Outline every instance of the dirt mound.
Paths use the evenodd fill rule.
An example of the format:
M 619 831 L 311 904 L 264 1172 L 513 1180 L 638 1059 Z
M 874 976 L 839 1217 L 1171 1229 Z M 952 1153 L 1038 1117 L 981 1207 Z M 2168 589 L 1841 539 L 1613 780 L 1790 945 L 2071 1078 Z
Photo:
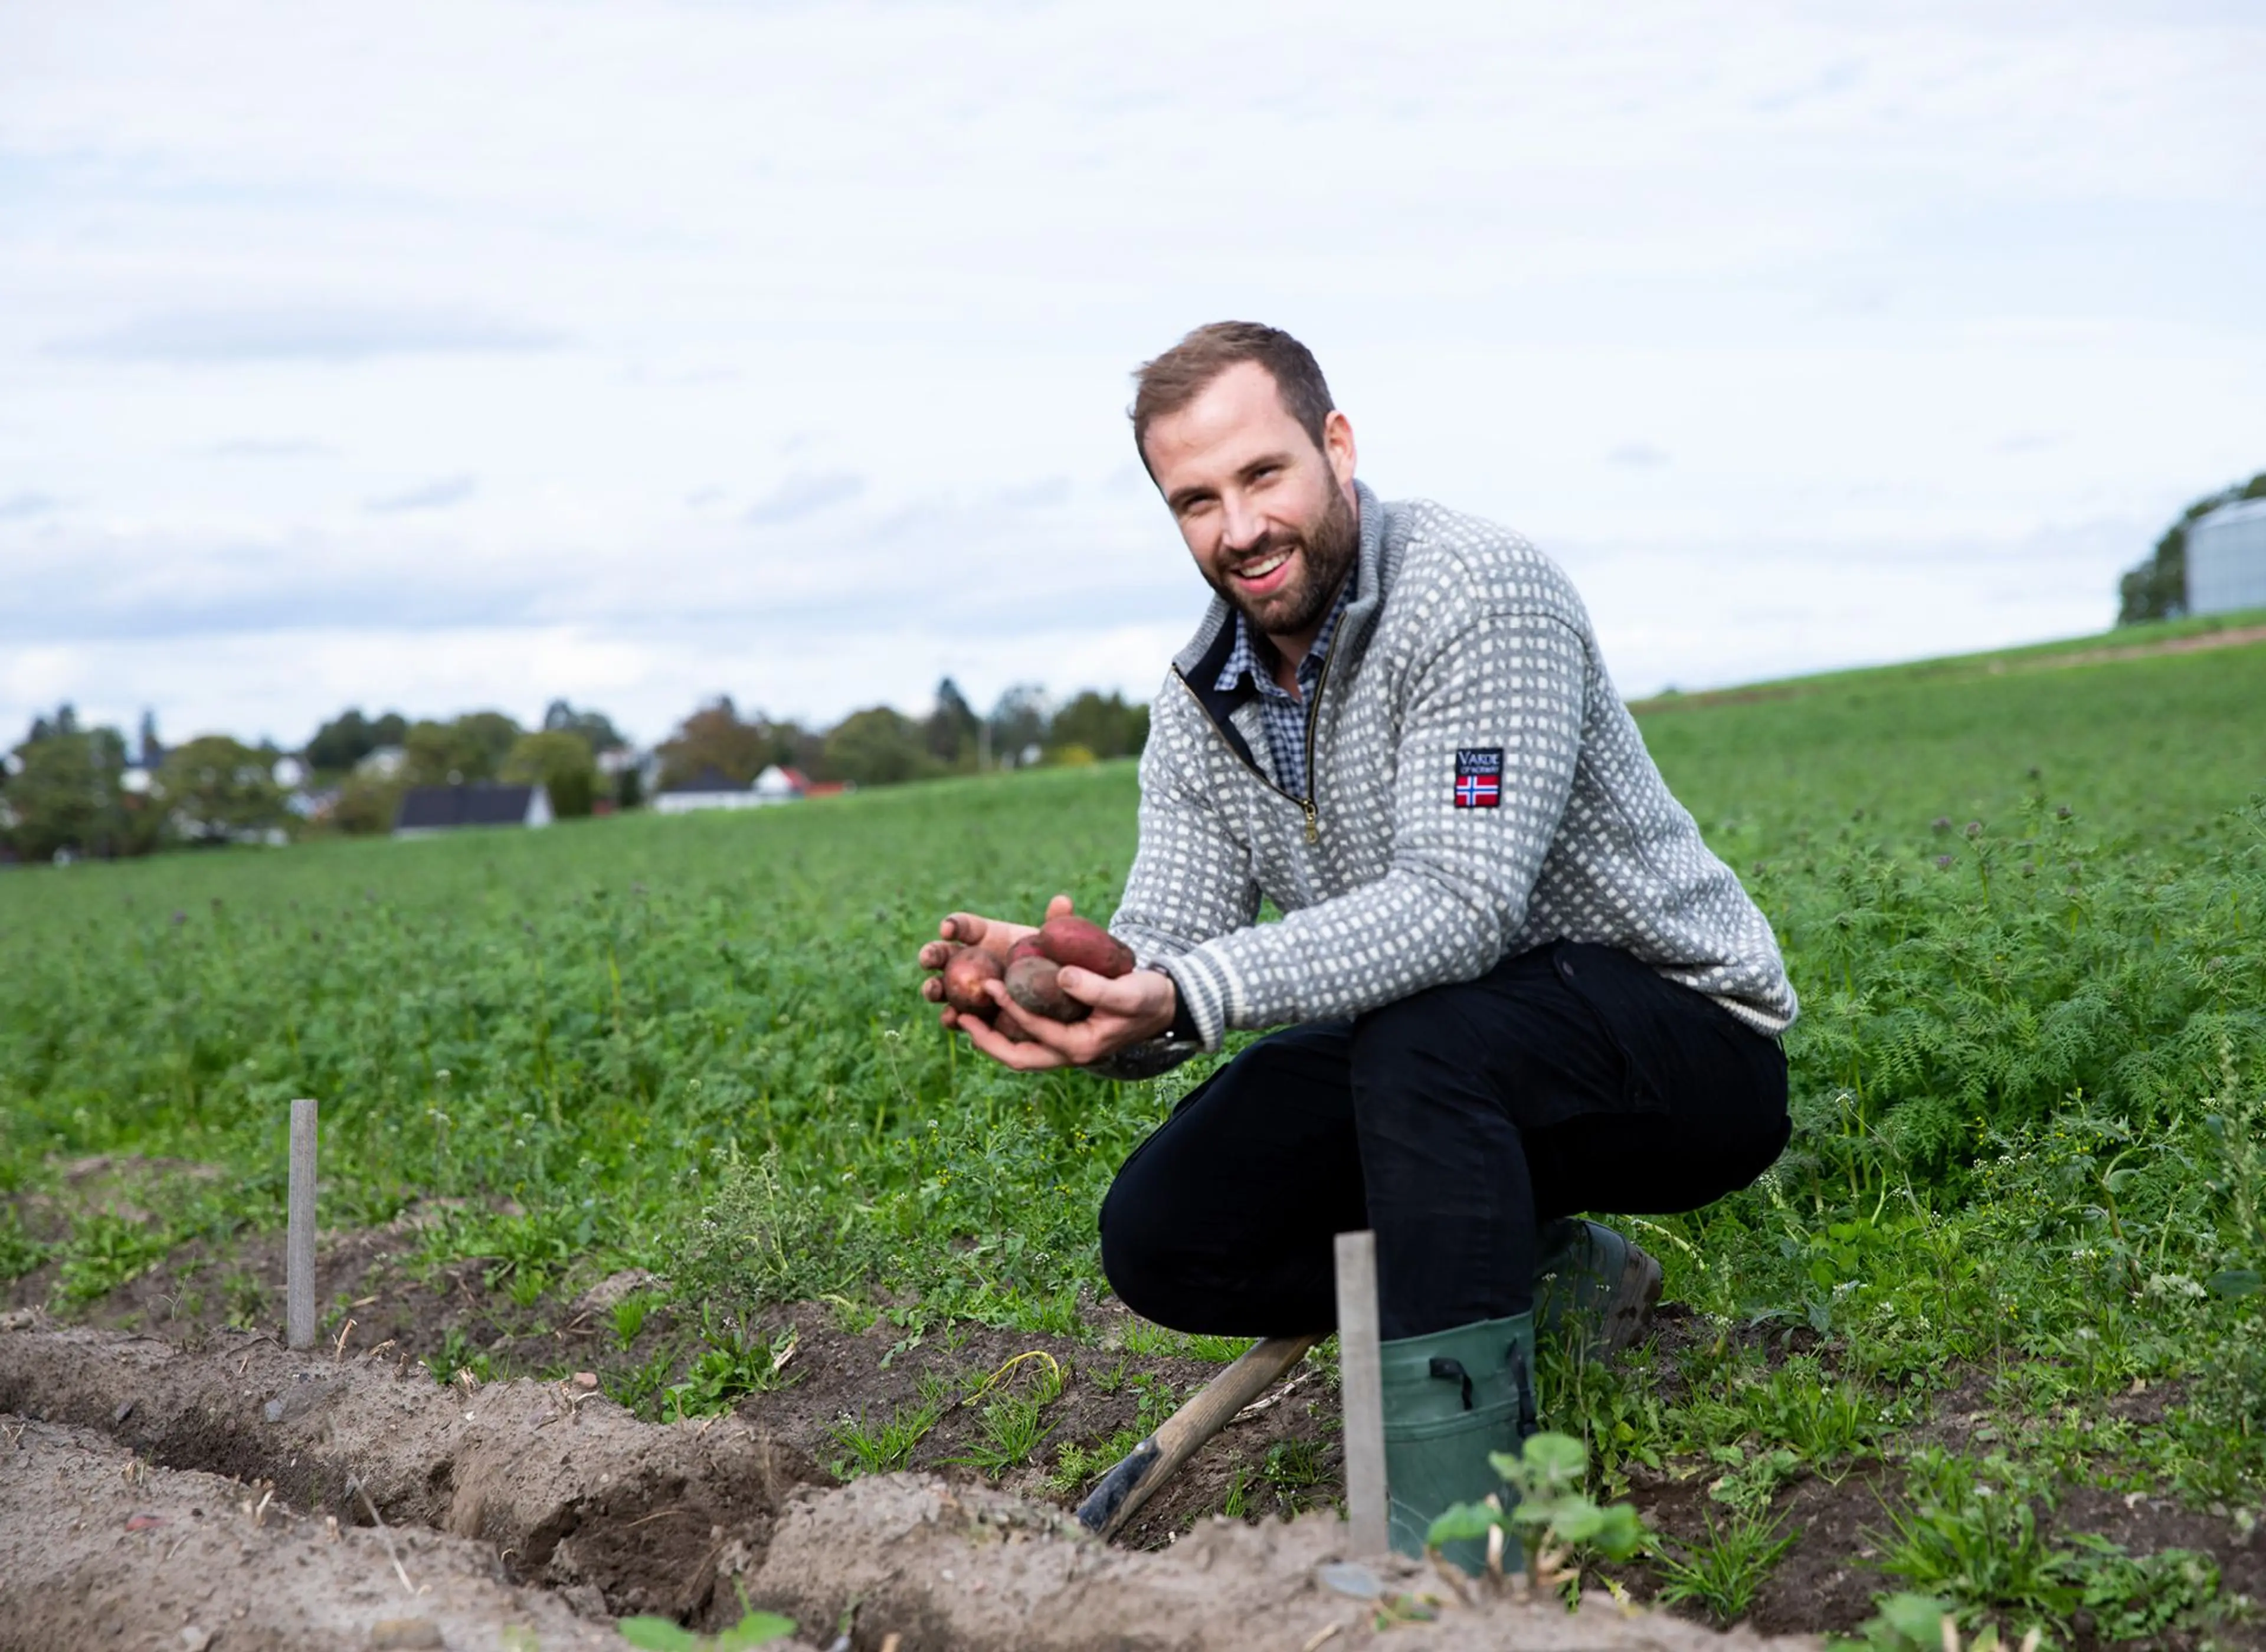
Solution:
M 179 1645 L 185 1625 L 215 1635 L 214 1646 L 365 1646 L 379 1615 L 427 1616 L 450 1646 L 494 1645 L 506 1625 L 525 1626 L 545 1648 L 622 1644 L 591 1617 L 652 1611 L 710 1629 L 736 1615 L 739 1593 L 819 1627 L 852 1618 L 852 1646 L 917 1648 L 1215 1648 L 1361 1642 L 1393 1618 L 1393 1644 L 1414 1648 L 1477 1647 L 1717 1648 L 1743 1644 L 1672 1619 L 1470 1598 L 1414 1562 L 1334 1571 L 1344 1528 L 1327 1514 L 1286 1523 L 1210 1522 L 1160 1554 L 1102 1549 L 1056 1509 L 925 1475 L 884 1475 L 822 1489 L 806 1459 L 736 1418 L 654 1426 L 572 1385 L 510 1382 L 445 1389 L 406 1361 L 291 1354 L 266 1339 L 242 1335 L 194 1351 L 114 1333 L 35 1328 L 0 1334 L 0 1410 L 29 1419 L 4 1458 L 7 1515 L 0 1522 L 0 1645 Z M 390 1542 L 424 1595 L 405 1595 L 384 1550 Z M 390 1530 L 366 1530 L 373 1505 Z
M 371 1647 L 493 1648 L 517 1630 L 521 1644 L 551 1652 L 619 1652 L 624 1644 L 610 1624 L 581 1619 L 563 1599 L 501 1580 L 490 1546 L 422 1530 L 352 1529 L 284 1508 L 265 1488 L 203 1473 L 157 1469 L 91 1430 L 26 1422 L 0 1428 L 0 1652 L 46 1652 L 95 1646 L 126 1652 L 277 1652 Z
M 0 1335 L 0 1410 L 100 1429 L 161 1465 L 268 1481 L 284 1503 L 353 1522 L 367 1520 L 362 1492 L 388 1524 L 422 1526 L 491 1545 L 515 1575 L 587 1593 L 590 1608 L 703 1619 L 714 1616 L 718 1558 L 729 1542 L 760 1550 L 783 1491 L 815 1474 L 808 1462 L 786 1460 L 776 1444 L 729 1418 L 662 1428 L 639 1422 L 610 1401 L 568 1385 L 515 1381 L 468 1388 L 442 1387 L 405 1360 L 293 1354 L 264 1337 L 236 1334 L 194 1354 L 153 1339 L 68 1328 Z

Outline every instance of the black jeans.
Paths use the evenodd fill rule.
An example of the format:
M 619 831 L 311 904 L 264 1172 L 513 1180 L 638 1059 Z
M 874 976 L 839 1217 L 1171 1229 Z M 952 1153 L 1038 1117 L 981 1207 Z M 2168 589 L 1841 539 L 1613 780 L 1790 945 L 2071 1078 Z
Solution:
M 1141 1316 L 1184 1332 L 1251 1335 L 1314 1333 L 1334 1326 L 1333 1235 L 1367 1227 L 1377 1233 L 1382 1334 L 1401 1338 L 1524 1312 L 1531 1305 L 1538 1226 L 1581 1210 L 1659 1214 L 1690 1210 L 1752 1181 L 1787 1142 L 1787 1064 L 1777 1041 L 1751 1029 L 1713 1001 L 1612 948 L 1561 941 L 1504 961 L 1476 981 L 1433 988 L 1355 1020 L 1297 1026 L 1253 1044 L 1189 1095 L 1122 1165 L 1100 1210 L 1101 1259 L 1114 1290 Z

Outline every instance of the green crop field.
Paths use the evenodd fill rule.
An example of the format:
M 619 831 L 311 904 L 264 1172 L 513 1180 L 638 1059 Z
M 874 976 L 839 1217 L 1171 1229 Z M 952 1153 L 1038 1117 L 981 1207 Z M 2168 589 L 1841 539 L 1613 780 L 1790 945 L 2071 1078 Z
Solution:
M 1883 1591 L 1911 1590 L 2056 1644 L 2258 1645 L 2266 1400 L 2266 646 L 2087 662 L 2019 654 L 1970 669 L 1887 669 L 1643 707 L 1644 731 L 1670 781 L 1777 923 L 1806 1010 L 1789 1038 L 1798 1130 L 1785 1159 L 1759 1186 L 1695 1216 L 1644 1219 L 1675 1305 L 1656 1345 L 1612 1366 L 1546 1361 L 1548 1421 L 1588 1438 L 1599 1493 L 1637 1501 L 1663 1533 L 1629 1583 L 1720 1621 L 1744 1615 L 1779 1566 L 1862 1563 L 1854 1613 L 1820 1583 L 1811 1626 L 1848 1628 Z M 1132 854 L 1136 777 L 1117 765 L 912 786 L 745 815 L 610 820 L 413 843 L 354 842 L 7 873 L 0 888 L 0 1276 L 68 1317 L 182 1254 L 242 1245 L 281 1224 L 286 1101 L 324 1102 L 325 1225 L 373 1228 L 416 1206 L 428 1261 L 482 1258 L 490 1289 L 534 1310 L 616 1268 L 651 1268 L 716 1340 L 766 1305 L 821 1301 L 915 1329 L 967 1322 L 1078 1338 L 1102 1292 L 1092 1218 L 1115 1165 L 1205 1066 L 1146 1085 L 1004 1075 L 945 1037 L 915 995 L 914 948 L 954 907 L 1034 915 L 1056 889 L 1106 915 Z M 157 1160 L 129 1207 L 70 1205 L 69 1166 L 95 1154 Z M 1053 1442 L 1069 1488 L 1086 1446 Z

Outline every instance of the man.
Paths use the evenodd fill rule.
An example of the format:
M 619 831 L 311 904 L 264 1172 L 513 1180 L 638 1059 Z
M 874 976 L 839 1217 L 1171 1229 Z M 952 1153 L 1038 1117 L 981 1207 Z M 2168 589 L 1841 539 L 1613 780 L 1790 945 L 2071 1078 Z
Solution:
M 1441 1507 L 1495 1488 L 1485 1458 L 1530 1431 L 1537 1276 L 1557 1276 L 1607 1346 L 1633 1334 L 1659 1292 L 1658 1263 L 1577 1210 L 1687 1211 L 1752 1181 L 1788 1137 L 1781 1033 L 1797 1010 L 1769 924 L 1667 790 L 1608 674 L 1581 600 L 1562 572 L 1515 533 L 1424 501 L 1384 504 L 1356 479 L 1355 436 L 1307 349 L 1283 332 L 1231 322 L 1200 328 L 1140 370 L 1132 414 L 1137 447 L 1216 600 L 1157 698 L 1143 769 L 1138 852 L 1112 926 L 1141 966 L 1117 980 L 1066 969 L 1062 986 L 1093 1012 L 1070 1026 L 1022 1014 L 995 985 L 999 1016 L 1027 1041 L 944 1011 L 980 1050 L 1018 1070 L 1078 1064 L 1122 1077 L 1157 1071 L 1241 1028 L 1273 1028 L 1191 1093 L 1122 1166 L 1100 1215 L 1103 1262 L 1113 1287 L 1135 1312 L 1184 1331 L 1255 1335 L 1318 1331 L 1333 1324 L 1332 1235 L 1370 1227 L 1377 1239 L 1394 1546 L 1414 1551 Z M 939 969 L 954 940 L 1004 954 L 1026 926 L 955 913 L 921 959 Z M 1284 916 L 1256 923 L 1262 896 Z

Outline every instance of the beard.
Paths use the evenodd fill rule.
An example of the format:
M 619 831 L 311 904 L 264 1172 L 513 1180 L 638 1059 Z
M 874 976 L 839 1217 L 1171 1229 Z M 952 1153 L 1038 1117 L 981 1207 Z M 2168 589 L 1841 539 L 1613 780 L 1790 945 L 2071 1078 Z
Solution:
M 1207 581 L 1260 632 L 1269 636 L 1297 636 L 1317 627 L 1335 598 L 1359 547 L 1359 524 L 1356 510 L 1342 491 L 1333 486 L 1320 517 L 1297 532 L 1271 530 L 1261 542 L 1239 552 L 1231 568 L 1254 565 L 1286 550 L 1297 555 L 1295 576 L 1282 588 L 1260 599 L 1246 599 L 1227 578 L 1206 574 Z

